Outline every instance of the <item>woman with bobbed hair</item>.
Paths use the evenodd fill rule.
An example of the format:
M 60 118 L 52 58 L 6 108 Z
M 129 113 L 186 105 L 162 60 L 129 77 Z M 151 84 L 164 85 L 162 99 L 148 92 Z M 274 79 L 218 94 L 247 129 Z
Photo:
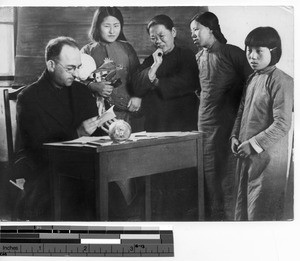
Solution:
M 205 214 L 206 220 L 233 220 L 234 206 L 234 172 L 235 160 L 230 151 L 229 138 L 236 115 L 244 84 L 251 71 L 246 59 L 244 51 L 236 46 L 228 44 L 226 39 L 222 33 L 220 28 L 219 21 L 216 15 L 210 12 L 206 12 L 202 14 L 198 14 L 191 19 L 190 27 L 191 31 L 191 36 L 195 45 L 199 48 L 196 58 L 198 63 L 201 91 L 199 95 L 200 103 L 198 115 L 198 130 L 203 132 L 204 156 L 203 164 L 205 180 Z
M 136 53 L 131 44 L 127 41 L 123 31 L 124 21 L 121 11 L 116 7 L 100 7 L 95 11 L 89 34 L 89 36 L 92 42 L 84 46 L 81 51 L 92 56 L 96 63 L 97 68 L 103 64 L 104 62 L 111 61 L 123 69 L 118 70 L 114 78 L 115 80 L 119 79 L 120 85 L 114 87 L 112 81 L 92 82 L 88 85 L 90 89 L 106 99 L 108 102 L 106 107 L 114 105 L 114 110 L 118 119 L 123 119 L 130 123 L 131 116 L 132 118 L 140 108 L 141 103 L 141 99 L 131 95 L 130 90 L 131 81 L 133 73 L 139 65 L 139 61 Z
M 120 31 L 118 35 L 117 36 L 116 40 L 127 41 L 127 40 L 123 32 L 123 28 L 124 24 L 123 16 L 120 10 L 116 7 L 100 7 L 95 11 L 89 34 L 90 39 L 96 42 L 101 41 L 103 41 L 105 37 L 103 37 L 100 26 L 103 21 L 104 21 L 106 17 L 111 16 L 117 18 L 120 24 Z
M 232 133 L 231 140 L 231 148 L 233 153 L 239 158 L 237 164 L 237 172 L 239 179 L 237 201 L 235 212 L 235 220 L 267 221 L 282 220 L 283 216 L 283 212 L 284 192 L 286 184 L 286 178 L 288 166 L 288 134 L 291 127 L 293 104 L 293 79 L 275 66 L 280 59 L 282 51 L 280 37 L 277 31 L 271 27 L 258 27 L 250 32 L 245 40 L 245 46 L 247 59 L 254 72 L 249 78 L 239 109 Z

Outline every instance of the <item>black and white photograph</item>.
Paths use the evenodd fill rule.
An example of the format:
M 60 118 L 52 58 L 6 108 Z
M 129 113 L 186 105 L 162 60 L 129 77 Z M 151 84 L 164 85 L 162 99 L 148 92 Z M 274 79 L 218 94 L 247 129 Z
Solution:
M 205 260 L 235 260 L 243 247 L 232 257 L 228 246 L 223 257 L 213 252 L 226 241 L 223 234 L 218 242 L 218 232 L 238 235 L 241 228 L 245 233 L 240 239 L 235 235 L 232 242 L 240 242 L 247 234 L 267 239 L 266 251 L 257 259 L 263 247 L 259 245 L 257 254 L 241 256 L 239 260 L 289 260 L 290 254 L 281 252 L 269 236 L 292 226 L 296 221 L 294 162 L 294 134 L 296 123 L 294 114 L 295 96 L 295 8 L 292 2 L 260 5 L 209 5 L 208 1 L 174 5 L 130 5 L 100 1 L 96 4 L 34 5 L 0 5 L 0 46 L 1 52 L 0 77 L 0 224 L 33 224 L 44 222 L 51 224 L 71 224 L 77 222 L 88 224 L 104 223 L 109 224 L 177 224 L 184 233 L 193 234 L 192 239 L 206 242 L 201 233 L 211 242 L 209 252 L 198 254 Z M 181 260 L 194 260 L 197 247 L 193 247 L 190 253 L 180 252 Z M 264 231 L 270 225 L 276 226 L 276 230 Z M 173 246 L 176 258 L 176 244 L 186 241 L 182 238 Z M 252 238 L 261 243 L 263 239 Z

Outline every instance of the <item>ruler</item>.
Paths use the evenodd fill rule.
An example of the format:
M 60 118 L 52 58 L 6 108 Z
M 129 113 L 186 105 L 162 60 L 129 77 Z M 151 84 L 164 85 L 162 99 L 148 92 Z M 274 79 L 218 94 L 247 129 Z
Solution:
M 0 256 L 107 256 L 111 257 L 122 256 L 165 256 L 170 257 L 174 256 L 173 232 L 170 226 L 145 227 L 137 226 L 64 226 L 49 226 L 0 226 Z

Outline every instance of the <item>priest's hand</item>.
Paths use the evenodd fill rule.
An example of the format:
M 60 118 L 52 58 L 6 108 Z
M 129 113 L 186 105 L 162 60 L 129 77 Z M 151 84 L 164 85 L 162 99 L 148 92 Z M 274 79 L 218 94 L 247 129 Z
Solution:
M 79 137 L 86 136 L 90 136 L 97 128 L 100 121 L 99 117 L 97 116 L 94 117 L 89 119 L 88 119 L 82 122 L 80 126 L 77 129 L 77 133 Z
M 114 118 L 114 119 L 106 121 L 101 127 L 102 131 L 103 129 L 108 135 L 109 133 L 109 128 L 112 123 L 116 121 L 116 118 Z

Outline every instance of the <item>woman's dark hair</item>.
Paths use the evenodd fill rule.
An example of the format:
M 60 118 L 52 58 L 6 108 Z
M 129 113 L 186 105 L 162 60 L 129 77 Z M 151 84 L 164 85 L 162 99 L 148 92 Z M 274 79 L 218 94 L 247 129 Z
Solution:
M 281 41 L 281 39 L 278 33 L 274 28 L 270 27 L 258 27 L 251 31 L 247 36 L 245 40 L 245 50 L 247 46 L 258 47 L 266 47 L 270 49 L 271 53 L 271 61 L 269 65 L 273 65 L 277 63 L 280 60 L 282 52 Z
M 172 20 L 169 16 L 163 14 L 155 16 L 151 19 L 147 26 L 147 31 L 149 34 L 149 31 L 152 26 L 159 25 L 164 25 L 166 28 L 167 29 L 171 31 L 174 26 L 174 24 Z
M 208 28 L 213 31 L 212 32 L 214 36 L 219 42 L 224 44 L 227 43 L 227 40 L 222 33 L 221 30 L 219 23 L 219 21 L 217 17 L 214 13 L 210 12 L 204 12 L 206 13 L 196 15 L 190 20 L 190 24 L 193 21 L 195 21 Z
M 61 36 L 50 40 L 47 45 L 45 49 L 45 58 L 46 62 L 50 60 L 58 60 L 58 58 L 60 54 L 63 47 L 63 46 L 67 45 L 72 47 L 75 48 L 79 49 L 79 47 L 77 43 L 73 38 L 64 36 Z
M 91 40 L 93 40 L 97 42 L 103 40 L 101 36 L 100 30 L 100 26 L 101 24 L 107 16 L 112 16 L 116 18 L 120 21 L 121 26 L 121 30 L 117 40 L 122 40 L 126 41 L 126 38 L 123 32 L 123 28 L 124 22 L 122 14 L 118 8 L 114 7 L 100 7 L 95 11 L 91 27 L 89 32 L 89 36 Z

